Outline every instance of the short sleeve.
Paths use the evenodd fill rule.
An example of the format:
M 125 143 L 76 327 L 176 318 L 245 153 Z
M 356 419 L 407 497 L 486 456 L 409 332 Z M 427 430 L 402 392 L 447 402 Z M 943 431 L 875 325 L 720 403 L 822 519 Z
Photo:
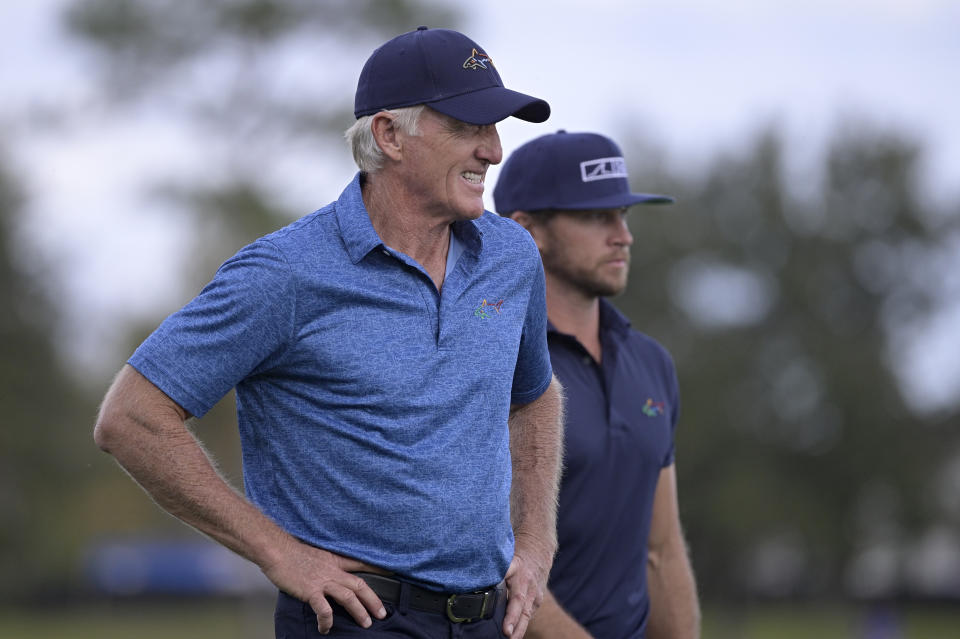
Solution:
M 531 290 L 521 337 L 511 396 L 511 404 L 524 404 L 532 402 L 545 392 L 552 378 L 552 370 L 547 341 L 547 314 L 545 296 L 545 278 L 542 264 L 537 253 L 532 279 Z
M 296 305 L 296 288 L 288 264 L 273 244 L 266 240 L 259 240 L 243 249 L 221 266 L 214 278 L 191 302 L 169 317 L 134 352 L 127 362 L 191 414 L 200 417 L 242 380 L 282 353 L 290 342 Z
M 675 447 L 676 431 L 679 421 L 681 408 L 680 404 L 679 385 L 676 369 L 672 359 L 665 349 L 661 350 L 664 358 L 663 365 L 666 369 L 665 377 L 668 385 L 668 393 L 670 409 L 670 427 L 671 433 L 669 449 L 663 460 L 662 465 L 663 469 L 675 463 Z

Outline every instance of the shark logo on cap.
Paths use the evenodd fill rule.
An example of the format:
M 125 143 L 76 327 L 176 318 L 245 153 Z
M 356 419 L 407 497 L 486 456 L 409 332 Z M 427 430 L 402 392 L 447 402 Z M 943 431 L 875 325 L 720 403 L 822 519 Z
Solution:
M 492 59 L 484 53 L 473 47 L 472 54 L 463 64 L 463 69 L 487 69 L 487 64 L 493 65 Z

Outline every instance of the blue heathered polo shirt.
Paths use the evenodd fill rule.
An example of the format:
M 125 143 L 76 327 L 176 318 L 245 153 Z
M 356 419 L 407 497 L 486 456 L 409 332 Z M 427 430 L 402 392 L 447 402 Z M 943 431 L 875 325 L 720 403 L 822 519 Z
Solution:
M 201 416 L 235 386 L 246 492 L 250 500 L 290 533 L 314 545 L 377 565 L 430 588 L 466 592 L 500 582 L 514 554 L 509 508 L 511 473 L 507 419 L 510 405 L 532 402 L 546 390 L 552 374 L 547 347 L 544 278 L 538 252 L 528 233 L 512 221 L 486 211 L 480 219 L 453 224 L 455 240 L 441 294 L 416 261 L 382 244 L 362 203 L 359 174 L 335 202 L 247 246 L 222 265 L 212 282 L 191 302 L 170 317 L 138 348 L 128 362 L 193 415 Z
M 646 579 L 647 549 L 655 487 L 661 470 L 674 462 L 674 434 L 679 413 L 679 396 L 675 368 L 667 351 L 653 339 L 630 328 L 628 320 L 604 299 L 600 303 L 600 329 L 603 358 L 599 366 L 575 337 L 557 332 L 551 325 L 548 334 L 552 366 L 566 394 L 565 469 L 560 492 L 558 515 L 558 549 L 548 586 L 560 604 L 595 636 L 612 639 L 643 638 L 649 607 Z

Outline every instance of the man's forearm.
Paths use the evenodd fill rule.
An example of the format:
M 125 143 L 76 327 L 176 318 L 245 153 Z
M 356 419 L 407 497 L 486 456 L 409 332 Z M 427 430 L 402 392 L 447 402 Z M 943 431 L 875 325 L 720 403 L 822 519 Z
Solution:
M 591 639 L 590 633 L 574 619 L 567 611 L 563 609 L 550 592 L 547 592 L 541 605 L 532 619 L 526 636 L 530 639 Z
M 512 410 L 509 418 L 513 479 L 511 494 L 511 514 L 515 534 L 519 537 L 530 537 L 545 545 L 551 556 L 556 547 L 556 514 L 563 445 L 563 401 L 561 384 L 554 378 L 547 390 L 535 401 Z
M 510 504 L 515 540 L 514 556 L 505 576 L 509 595 L 503 625 L 503 633 L 511 639 L 523 637 L 530 620 L 543 600 L 550 569 L 557 546 L 556 517 L 562 447 L 562 390 L 558 381 L 554 377 L 549 387 L 537 400 L 525 405 L 512 407 L 509 419 L 512 480 Z
M 136 370 L 126 367 L 121 373 L 105 399 L 95 430 L 95 439 L 102 449 L 114 456 L 118 462 L 164 510 L 234 551 L 264 568 L 277 560 L 276 551 L 287 535 L 226 482 L 219 474 L 200 444 L 187 429 L 184 421 L 187 415 L 161 395 Z
M 700 635 L 700 612 L 694 576 L 685 547 L 681 543 L 679 548 L 673 548 L 661 555 L 652 554 L 647 566 L 648 589 L 650 596 L 650 615 L 646 636 L 652 639 L 697 639 Z

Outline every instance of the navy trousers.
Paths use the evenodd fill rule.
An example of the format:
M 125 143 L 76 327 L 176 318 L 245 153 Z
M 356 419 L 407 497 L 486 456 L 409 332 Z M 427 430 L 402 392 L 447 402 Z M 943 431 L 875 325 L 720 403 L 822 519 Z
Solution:
M 403 604 L 409 597 L 401 593 L 401 602 L 395 604 L 383 602 L 388 615 L 381 620 L 371 616 L 372 626 L 366 629 L 358 625 L 346 610 L 331 601 L 334 615 L 333 626 L 328 635 L 322 635 L 318 632 L 316 615 L 310 605 L 280 591 L 275 612 L 275 639 L 363 638 L 368 639 L 393 639 L 397 638 L 426 639 L 504 639 L 502 631 L 506 605 L 505 596 L 498 604 L 494 614 L 491 618 L 467 623 L 453 623 L 443 614 L 412 609 Z M 408 585 L 402 584 L 402 590 L 406 589 Z

